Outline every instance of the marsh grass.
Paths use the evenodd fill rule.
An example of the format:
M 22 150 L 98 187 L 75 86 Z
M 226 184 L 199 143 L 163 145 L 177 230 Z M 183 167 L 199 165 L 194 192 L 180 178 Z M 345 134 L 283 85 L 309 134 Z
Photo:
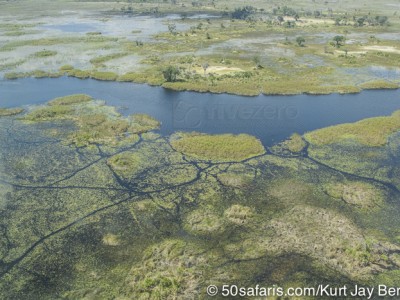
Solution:
M 359 85 L 360 88 L 365 89 L 398 89 L 399 87 L 399 85 L 393 82 L 391 82 L 384 80 L 373 80 L 375 81 L 370 81 Z
M 112 54 L 106 55 L 93 58 L 89 61 L 94 65 L 101 65 L 106 62 L 114 59 L 123 57 L 129 55 L 129 53 L 114 53 Z
M 91 78 L 103 81 L 115 81 L 118 77 L 117 73 L 109 72 L 94 71 L 90 73 L 90 76 Z
M 347 181 L 349 182 L 337 183 L 331 183 L 324 186 L 325 191 L 333 198 L 340 199 L 351 205 L 354 205 L 360 208 L 365 209 L 374 209 L 378 208 L 382 204 L 384 200 L 384 196 L 382 192 L 377 188 L 373 185 L 365 182 L 357 181 Z
M 342 124 L 321 129 L 305 134 L 305 138 L 311 143 L 317 145 L 324 145 L 336 143 L 349 139 L 368 146 L 382 146 L 386 144 L 389 136 L 399 130 L 400 130 L 400 112 L 396 111 L 391 116 L 371 118 L 362 120 L 355 123 Z
M 265 154 L 265 149 L 259 140 L 252 136 L 245 134 L 234 135 L 230 134 L 215 135 L 193 134 L 184 134 L 180 139 L 172 140 L 171 143 L 172 147 L 178 151 L 191 156 L 204 160 L 217 161 L 241 161 L 255 156 Z
M 131 120 L 131 124 L 129 130 L 130 132 L 135 133 L 142 133 L 154 130 L 159 129 L 160 125 L 160 122 L 156 119 L 146 114 L 135 114 L 129 119 Z
M 40 70 L 33 70 L 35 71 L 25 72 L 9 72 L 4 74 L 4 78 L 8 80 L 13 80 L 21 78 L 31 77 L 38 78 L 54 78 L 63 76 L 62 72 L 48 72 Z
M 49 102 L 48 103 L 49 106 L 53 106 L 62 105 L 60 106 L 66 105 L 70 105 L 88 102 L 93 100 L 93 98 L 91 96 L 83 94 L 74 94 L 76 95 L 72 95 L 56 98 L 54 99 Z
M 290 137 L 290 138 L 285 141 L 281 143 L 280 147 L 281 147 L 284 149 L 286 149 L 293 153 L 300 153 L 306 146 L 307 145 L 305 141 L 303 140 L 302 136 L 296 133 Z
M 103 102 L 93 101 L 93 97 L 83 94 L 76 94 L 67 96 L 56 98 L 48 102 L 48 105 L 34 109 L 22 118 L 22 120 L 33 122 L 39 122 L 61 120 L 71 120 L 77 125 L 77 129 L 67 137 L 67 142 L 78 147 L 85 147 L 94 144 L 107 144 L 113 146 L 122 144 L 126 142 L 135 142 L 138 138 L 137 134 L 151 131 L 159 128 L 160 122 L 150 116 L 143 114 L 134 115 L 129 118 L 125 118 L 115 111 L 113 107 L 104 106 Z
M 25 110 L 21 108 L 0 108 L 0 117 L 9 116 L 17 115 L 23 112 Z
M 63 119 L 67 117 L 67 116 L 71 116 L 74 112 L 74 109 L 68 106 L 59 105 L 55 105 L 53 106 L 47 106 L 38 108 L 30 112 L 26 115 L 23 118 L 23 120 L 31 121 L 33 122 L 50 121 L 58 119 Z
M 93 43 L 114 42 L 118 41 L 118 38 L 107 37 L 101 36 L 88 36 L 84 37 L 64 37 L 44 38 L 28 40 L 24 40 L 12 41 L 8 43 L 1 47 L 0 46 L 0 51 L 12 51 L 19 47 L 28 46 L 49 46 L 60 45 L 80 43 L 84 42 L 85 43 Z
M 46 50 L 42 50 L 42 51 L 37 52 L 33 54 L 33 57 L 37 58 L 41 58 L 54 56 L 57 55 L 57 51 Z

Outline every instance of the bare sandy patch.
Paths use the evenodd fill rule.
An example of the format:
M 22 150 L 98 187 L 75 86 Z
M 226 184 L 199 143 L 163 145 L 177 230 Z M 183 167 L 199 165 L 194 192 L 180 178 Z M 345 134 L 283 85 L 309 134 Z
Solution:
M 219 75 L 229 74 L 239 72 L 243 72 L 244 70 L 240 68 L 235 67 L 217 66 L 210 66 L 209 68 L 208 66 L 206 73 L 213 73 Z M 200 67 L 197 67 L 193 69 L 198 73 L 204 73 L 204 69 Z
M 364 46 L 363 49 L 368 50 L 377 51 L 386 52 L 395 53 L 399 53 L 400 55 L 400 50 L 394 47 L 390 46 L 384 46 L 374 45 L 372 46 Z

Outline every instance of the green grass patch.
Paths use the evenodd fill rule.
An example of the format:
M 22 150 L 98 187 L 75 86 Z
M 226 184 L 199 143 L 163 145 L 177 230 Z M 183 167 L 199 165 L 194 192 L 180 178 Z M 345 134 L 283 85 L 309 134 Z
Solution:
M 395 83 L 384 80 L 373 80 L 375 81 L 371 81 L 361 84 L 359 87 L 363 89 L 398 89 L 399 87 L 399 85 Z
M 90 96 L 83 94 L 76 94 L 74 95 L 70 95 L 62 97 L 56 98 L 48 102 L 48 105 L 52 106 L 63 105 L 70 105 L 88 102 L 94 99 Z
M 41 58 L 54 56 L 57 55 L 57 51 L 45 50 L 41 51 L 40 51 L 33 54 L 33 57 L 37 58 Z
M 130 131 L 133 133 L 142 133 L 147 132 L 153 130 L 159 129 L 160 125 L 160 122 L 154 118 L 146 114 L 134 114 L 131 118 L 131 122 Z
M 342 124 L 321 129 L 305 134 L 305 138 L 311 143 L 317 145 L 324 145 L 336 143 L 345 140 L 354 140 L 362 144 L 369 146 L 384 146 L 387 142 L 387 138 L 392 134 L 400 130 L 400 111 L 396 111 L 390 116 L 365 119 L 355 123 Z
M 51 121 L 57 119 L 62 119 L 66 117 L 67 115 L 71 115 L 74 111 L 74 109 L 68 106 L 55 105 L 53 106 L 48 106 L 39 108 L 34 110 L 30 112 L 25 116 L 23 118 L 24 120 L 36 122 L 47 121 Z
M 101 56 L 91 59 L 90 62 L 91 63 L 95 65 L 99 65 L 103 64 L 103 63 L 113 59 L 120 58 L 128 55 L 128 53 L 112 53 L 114 54 L 104 55 L 106 56 Z
M 91 73 L 90 72 L 90 77 L 94 79 L 105 81 L 115 81 L 118 77 L 119 76 L 115 73 L 111 72 L 105 72 L 95 71 Z
M 230 134 L 213 135 L 198 134 L 194 133 L 192 134 L 185 134 L 179 139 L 171 141 L 172 147 L 178 151 L 183 153 L 203 160 L 222 161 L 241 161 L 265 153 L 265 149 L 259 140 L 252 136 L 245 134 L 234 135 Z
M 0 108 L 0 117 L 9 116 L 11 116 L 19 114 L 23 112 L 25 110 L 21 108 Z
M 91 75 L 90 71 L 77 69 L 74 69 L 67 71 L 68 76 L 83 79 L 89 78 Z
M 307 145 L 305 141 L 303 140 L 302 136 L 296 133 L 295 133 L 288 139 L 281 144 L 281 147 L 288 150 L 293 153 L 298 153 L 302 151 L 306 146 Z
M 64 72 L 69 71 L 75 70 L 73 69 L 75 68 L 71 65 L 64 65 L 60 67 L 59 70 Z

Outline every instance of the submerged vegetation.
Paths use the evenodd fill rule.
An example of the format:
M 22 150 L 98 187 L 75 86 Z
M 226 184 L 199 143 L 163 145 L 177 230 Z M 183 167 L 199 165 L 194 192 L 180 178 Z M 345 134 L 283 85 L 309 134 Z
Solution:
M 68 136 L 67 141 L 79 147 L 87 146 L 100 143 L 106 143 L 110 145 L 115 145 L 135 141 L 138 133 L 143 133 L 158 129 L 160 125 L 159 122 L 150 116 L 143 114 L 137 114 L 125 119 L 111 107 L 106 107 L 100 102 L 93 101 L 92 97 L 82 94 L 76 94 L 57 98 L 48 102 L 48 105 L 37 108 L 25 115 L 22 119 L 31 122 L 39 122 L 61 120 L 71 120 L 77 125 L 79 129 Z
M 21 108 L 0 108 L 0 117 L 9 116 L 17 115 L 23 112 L 25 110 Z
M 294 281 L 300 286 L 307 286 L 322 279 L 335 284 L 348 279 L 361 284 L 389 283 L 400 279 L 399 274 L 387 273 L 399 267 L 398 218 L 399 209 L 395 201 L 400 195 L 386 180 L 396 181 L 397 176 L 376 180 L 371 173 L 362 177 L 358 171 L 344 173 L 321 155 L 328 145 L 318 146 L 310 136 L 319 135 L 319 131 L 308 133 L 305 138 L 297 134 L 266 151 L 260 141 L 249 135 L 182 133 L 164 136 L 149 132 L 161 126 L 157 120 L 144 114 L 123 117 L 102 102 L 85 95 L 72 95 L 54 99 L 45 106 L 32 107 L 26 115 L 1 119 L 0 134 L 0 152 L 4 171 L 0 180 L 0 228 L 8 235 L 0 235 L 0 294 L 1 298 L 26 296 L 32 299 L 41 294 L 41 299 L 122 298 L 148 299 L 205 298 L 208 284 L 240 284 L 287 285 Z M 391 143 L 373 147 L 360 144 L 352 150 L 358 158 L 372 149 L 395 147 L 392 138 L 400 144 L 398 136 L 392 135 Z M 368 155 L 368 161 L 380 163 L 389 152 Z M 335 143 L 336 150 L 346 147 L 346 141 L 339 138 Z M 398 162 L 390 173 L 397 174 Z M 386 227 L 386 222 L 393 222 L 391 227 Z M 12 123 L 12 136 L 9 130 Z

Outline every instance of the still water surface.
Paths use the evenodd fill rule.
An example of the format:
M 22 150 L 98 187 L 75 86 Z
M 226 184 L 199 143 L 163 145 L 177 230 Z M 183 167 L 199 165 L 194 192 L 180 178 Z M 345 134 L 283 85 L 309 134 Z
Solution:
M 161 134 L 170 134 L 176 131 L 196 131 L 208 133 L 247 133 L 258 137 L 264 145 L 269 146 L 286 138 L 295 132 L 302 134 L 305 132 L 332 125 L 357 121 L 364 118 L 391 114 L 394 111 L 400 109 L 400 90 L 389 90 L 367 91 L 357 94 L 338 95 L 338 94 L 316 96 L 308 95 L 286 96 L 266 96 L 248 97 L 225 94 L 217 94 L 189 92 L 177 92 L 141 84 L 99 81 L 90 79 L 84 80 L 66 77 L 40 79 L 28 78 L 12 81 L 0 80 L 0 107 L 9 107 L 44 103 L 52 98 L 77 93 L 89 94 L 95 98 L 105 100 L 107 104 L 116 106 L 122 114 L 143 113 L 149 114 L 162 121 Z

